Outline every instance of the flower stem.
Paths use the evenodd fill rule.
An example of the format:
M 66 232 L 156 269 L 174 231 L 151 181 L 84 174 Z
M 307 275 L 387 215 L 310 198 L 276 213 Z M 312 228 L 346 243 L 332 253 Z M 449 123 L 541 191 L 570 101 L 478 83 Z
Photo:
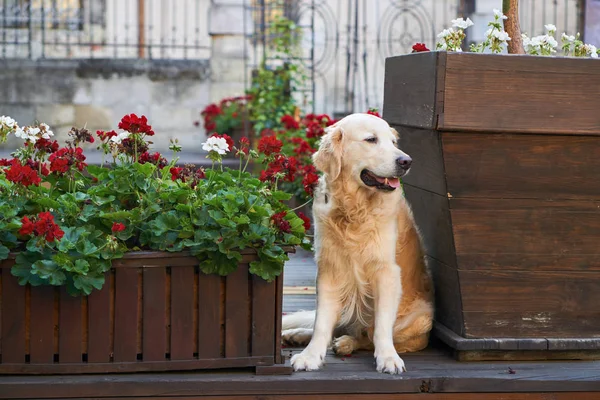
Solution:
M 308 201 L 301 205 L 290 210 L 291 211 L 295 211 L 307 205 L 313 201 L 312 197 L 311 199 L 308 200 Z

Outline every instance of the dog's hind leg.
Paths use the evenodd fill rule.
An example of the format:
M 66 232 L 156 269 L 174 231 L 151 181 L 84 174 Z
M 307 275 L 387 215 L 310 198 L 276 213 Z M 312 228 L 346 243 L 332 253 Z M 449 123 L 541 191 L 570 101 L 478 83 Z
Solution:
M 313 333 L 313 329 L 305 328 L 294 328 L 282 331 L 282 345 L 290 347 L 305 347 L 310 341 L 312 337 Z
M 290 329 L 305 328 L 309 329 L 313 329 L 315 321 L 316 311 L 313 310 L 309 311 L 300 311 L 288 314 L 282 316 L 282 330 L 285 331 Z
M 334 339 L 332 345 L 332 349 L 336 355 L 341 356 L 352 354 L 354 351 L 361 350 L 366 350 L 373 351 L 374 347 L 373 342 L 366 335 L 362 335 L 359 339 L 351 335 L 344 335 Z
M 414 316 L 409 317 L 409 321 L 400 321 L 396 325 L 394 331 L 394 347 L 398 353 L 413 352 L 419 351 L 423 349 L 427 346 L 429 339 L 429 333 L 432 327 L 432 311 L 430 312 L 425 309 Z

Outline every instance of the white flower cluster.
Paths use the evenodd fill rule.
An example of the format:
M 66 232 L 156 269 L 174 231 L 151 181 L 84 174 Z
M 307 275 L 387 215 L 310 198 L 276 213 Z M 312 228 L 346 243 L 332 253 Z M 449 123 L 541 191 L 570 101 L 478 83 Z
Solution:
M 451 21 L 453 26 L 444 30 L 438 35 L 438 42 L 435 49 L 442 50 L 460 52 L 462 51 L 462 43 L 465 37 L 464 30 L 475 24 L 468 18 L 465 21 L 462 17 Z
M 523 44 L 524 49 L 527 54 L 536 55 L 551 55 L 555 53 L 558 46 L 558 42 L 556 40 L 554 36 L 556 32 L 556 26 L 552 24 L 544 25 L 548 33 L 530 38 L 526 34 L 522 34 Z
M 562 49 L 565 56 L 586 57 L 597 58 L 599 57 L 598 50 L 594 45 L 588 44 L 583 43 L 580 39 L 579 32 L 576 36 L 568 35 L 564 33 L 562 35 Z
M 21 128 L 15 120 L 8 116 L 2 116 L 0 119 L 0 142 L 5 141 L 8 134 L 12 133 L 17 137 L 33 143 L 40 139 L 49 139 L 54 135 L 47 124 L 41 123 L 36 126 L 28 126 Z
M 502 21 L 507 19 L 508 17 L 503 14 L 500 10 L 494 8 L 494 20 L 488 23 L 489 28 L 486 32 L 486 39 L 478 45 L 473 44 L 470 51 L 482 53 L 488 48 L 493 53 L 501 53 L 505 48 L 507 44 L 511 39 L 507 32 L 504 31 Z
M 215 152 L 220 155 L 226 154 L 229 150 L 229 145 L 226 140 L 226 139 L 218 137 L 212 137 L 208 138 L 206 142 L 202 144 L 202 149 L 209 152 Z

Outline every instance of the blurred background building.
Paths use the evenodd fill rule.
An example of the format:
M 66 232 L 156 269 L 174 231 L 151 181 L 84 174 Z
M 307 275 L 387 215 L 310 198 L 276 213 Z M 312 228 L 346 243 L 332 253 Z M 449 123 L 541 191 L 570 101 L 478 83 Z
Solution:
M 146 114 L 158 134 L 153 139 L 158 150 L 165 151 L 170 138 L 178 137 L 187 152 L 198 152 L 205 135 L 202 126 L 195 126 L 205 105 L 224 97 L 242 94 L 248 86 L 253 69 L 261 62 L 271 63 L 266 27 L 276 16 L 283 15 L 293 20 L 302 30 L 300 58 L 309 76 L 305 89 L 304 108 L 337 116 L 382 106 L 385 57 L 408 53 L 415 42 L 423 42 L 434 49 L 436 35 L 458 16 L 470 17 L 476 25 L 468 30 L 467 43 L 482 40 L 487 24 L 493 17 L 493 8 L 501 8 L 501 0 L 0 0 L 0 115 L 10 115 L 24 125 L 38 120 L 47 123 L 62 136 L 73 126 L 107 130 L 114 129 L 121 116 L 127 113 Z M 521 0 L 521 29 L 533 36 L 544 32 L 544 24 L 555 23 L 559 32 L 582 33 L 586 41 L 600 46 L 600 0 Z M 4 146 L 6 151 L 18 144 L 10 141 Z

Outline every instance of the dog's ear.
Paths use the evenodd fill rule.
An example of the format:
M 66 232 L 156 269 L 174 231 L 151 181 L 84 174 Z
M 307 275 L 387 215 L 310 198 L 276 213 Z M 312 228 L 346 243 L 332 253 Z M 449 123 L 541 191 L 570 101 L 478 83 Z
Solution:
M 393 128 L 390 128 L 390 129 L 392 133 L 397 139 L 399 138 L 399 134 L 397 130 Z
M 342 144 L 344 133 L 341 127 L 334 125 L 328 129 L 326 134 L 322 137 L 319 149 L 316 153 L 313 154 L 313 162 L 316 168 L 329 176 L 332 181 L 338 178 L 341 172 L 341 161 L 343 149 Z

